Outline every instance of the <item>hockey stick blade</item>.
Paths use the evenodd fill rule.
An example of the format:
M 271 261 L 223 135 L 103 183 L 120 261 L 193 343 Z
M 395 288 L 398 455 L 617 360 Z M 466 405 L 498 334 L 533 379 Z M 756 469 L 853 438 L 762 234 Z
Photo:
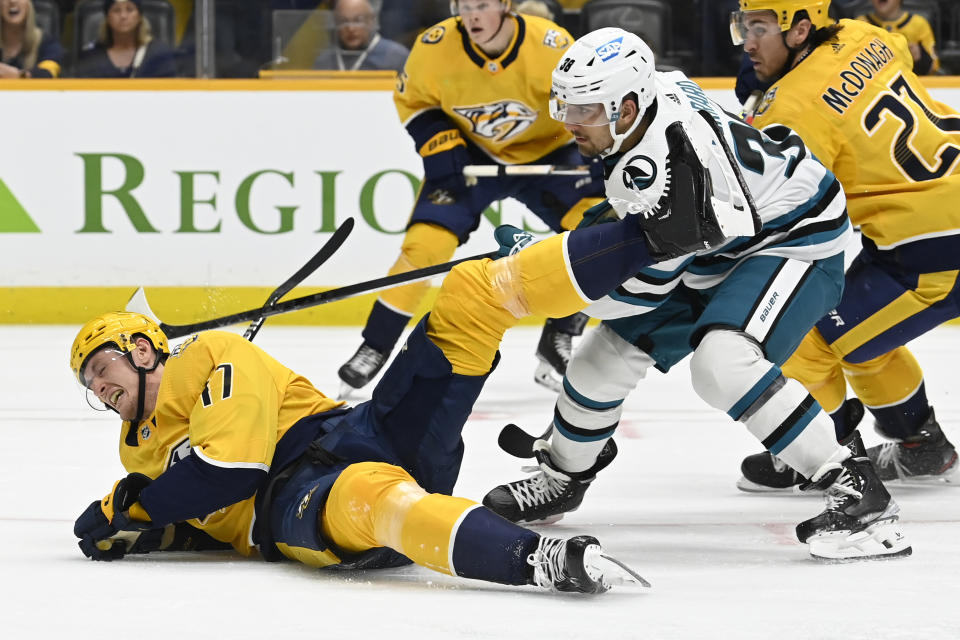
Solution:
M 412 282 L 428 279 L 448 271 L 458 264 L 471 260 L 497 257 L 497 251 L 476 255 L 425 268 L 345 286 L 276 303 L 270 306 L 265 306 L 199 322 L 181 325 L 175 325 L 162 322 L 151 311 L 149 315 L 156 320 L 168 339 L 176 339 L 202 331 L 220 328 L 240 323 L 248 323 L 262 316 L 267 317 L 300 310 L 333 302 L 363 294 L 377 291 Z M 140 297 L 145 308 L 150 309 L 141 288 L 137 290 L 127 307 L 129 311 L 136 298 Z
M 526 432 L 516 424 L 510 423 L 503 427 L 498 437 L 498 444 L 502 450 L 511 455 L 518 458 L 526 459 L 534 457 L 534 444 L 538 438 Z
M 298 285 L 331 257 L 344 243 L 354 228 L 355 220 L 351 217 L 345 220 L 334 232 L 315 255 L 296 272 L 272 292 L 263 306 L 268 307 L 275 305 L 284 296 Z M 261 316 L 252 321 L 242 336 L 249 341 L 253 341 L 267 317 Z

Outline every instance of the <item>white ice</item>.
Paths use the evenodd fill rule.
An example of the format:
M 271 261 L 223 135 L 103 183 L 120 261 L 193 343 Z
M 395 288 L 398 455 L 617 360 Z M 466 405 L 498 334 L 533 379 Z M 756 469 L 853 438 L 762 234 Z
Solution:
M 533 638 L 573 640 L 600 638 L 689 639 L 960 639 L 960 489 L 890 487 L 902 508 L 902 522 L 915 547 L 912 558 L 836 565 L 815 563 L 792 535 L 794 524 L 822 510 L 820 498 L 751 496 L 735 489 L 741 457 L 759 449 L 745 429 L 702 403 L 690 389 L 685 365 L 667 375 L 653 374 L 628 401 L 618 436 L 621 455 L 591 488 L 581 509 L 542 531 L 566 535 L 589 532 L 653 583 L 653 589 L 638 593 L 615 591 L 596 597 L 563 596 L 448 577 L 418 567 L 352 574 L 318 571 L 291 563 L 270 564 L 227 554 L 155 554 L 96 564 L 83 558 L 72 534 L 73 520 L 89 502 L 104 495 L 123 472 L 117 459 L 118 420 L 88 409 L 66 365 L 75 327 L 0 327 L 0 638 L 400 638 L 412 640 L 474 638 Z M 535 433 L 543 429 L 552 415 L 553 396 L 532 383 L 536 329 L 520 328 L 507 335 L 500 368 L 493 374 L 465 430 L 467 450 L 457 494 L 479 500 L 491 486 L 521 477 L 520 462 L 497 450 L 496 434 L 510 420 Z M 335 369 L 357 346 L 358 330 L 271 327 L 268 321 L 257 342 L 331 395 L 337 392 Z M 960 396 L 956 383 L 960 330 L 945 326 L 912 343 L 927 375 L 927 392 L 950 439 L 960 443 Z M 867 426 L 864 433 L 868 446 L 880 440 Z

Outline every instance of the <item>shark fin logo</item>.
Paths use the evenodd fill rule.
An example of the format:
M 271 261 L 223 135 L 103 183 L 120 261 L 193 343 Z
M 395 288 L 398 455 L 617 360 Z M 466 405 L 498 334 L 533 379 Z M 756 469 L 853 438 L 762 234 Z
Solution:
M 0 233 L 40 233 L 39 228 L 3 181 L 0 178 Z

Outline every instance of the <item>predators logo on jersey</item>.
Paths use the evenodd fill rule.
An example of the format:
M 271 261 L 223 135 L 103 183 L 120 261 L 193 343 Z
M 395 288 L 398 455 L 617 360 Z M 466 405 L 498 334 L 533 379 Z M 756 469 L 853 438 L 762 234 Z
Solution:
M 436 25 L 425 32 L 421 38 L 421 41 L 426 44 L 434 44 L 440 41 L 443 37 L 445 33 L 445 28 L 440 25 Z
M 469 122 L 473 134 L 498 142 L 504 142 L 524 131 L 534 123 L 538 116 L 538 112 L 521 102 L 513 100 L 504 100 L 495 103 L 461 107 L 452 107 L 454 112 Z
M 546 108 L 549 99 L 550 74 L 573 39 L 561 26 L 542 18 L 511 13 L 504 18 L 513 23 L 514 37 L 500 54 L 491 57 L 470 40 L 470 36 L 459 17 L 450 18 L 430 28 L 415 42 L 393 95 L 400 119 L 419 149 L 438 133 L 455 126 L 469 143 L 480 147 L 491 159 L 504 164 L 522 164 L 534 162 L 559 148 L 572 143 L 574 139 L 561 123 L 551 119 Z

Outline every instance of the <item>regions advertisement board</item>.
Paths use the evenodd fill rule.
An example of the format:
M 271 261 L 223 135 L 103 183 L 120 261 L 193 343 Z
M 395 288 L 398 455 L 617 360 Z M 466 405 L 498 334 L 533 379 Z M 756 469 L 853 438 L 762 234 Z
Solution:
M 0 163 L 0 322 L 79 322 L 104 308 L 118 308 L 139 284 L 180 321 L 255 305 L 310 257 L 345 218 L 355 217 L 356 229 L 341 250 L 310 279 L 304 292 L 381 277 L 394 262 L 422 175 L 421 162 L 394 109 L 388 82 L 336 90 L 337 82 L 309 81 L 143 81 L 129 84 L 70 81 L 35 81 L 0 90 L 7 123 Z M 470 241 L 458 250 L 458 257 L 485 252 L 493 247 L 491 232 L 498 223 L 509 223 L 542 233 L 545 226 L 517 202 L 507 200 L 488 209 Z M 297 322 L 362 323 L 369 298 L 292 319 Z M 729 80 L 705 82 L 709 95 L 732 110 L 738 108 Z M 939 100 L 960 105 L 960 89 L 934 89 Z

